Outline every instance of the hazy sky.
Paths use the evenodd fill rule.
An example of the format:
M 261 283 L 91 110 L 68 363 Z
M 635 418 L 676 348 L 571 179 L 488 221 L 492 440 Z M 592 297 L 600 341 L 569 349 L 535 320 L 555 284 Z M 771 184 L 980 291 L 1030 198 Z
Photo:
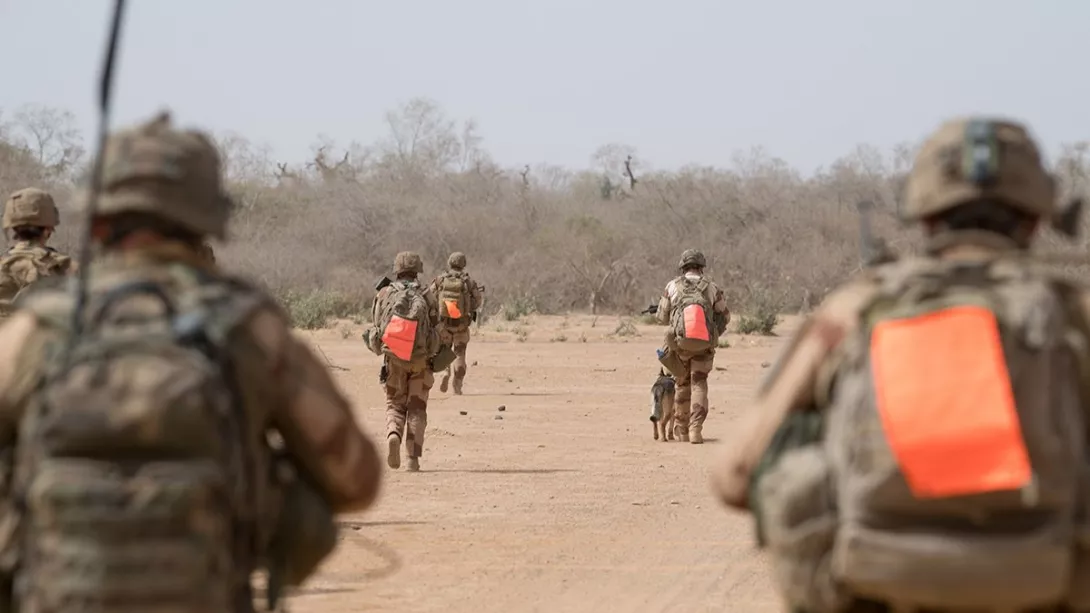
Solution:
M 693 163 L 728 165 L 734 152 L 758 145 L 806 171 L 829 162 L 862 142 L 884 147 L 919 138 L 944 117 L 976 110 L 1024 118 L 1052 151 L 1059 142 L 1090 138 L 1090 82 L 1085 73 L 1085 34 L 1090 23 L 1090 2 L 1065 0 L 190 0 L 130 0 L 113 123 L 130 122 L 170 105 L 180 123 L 239 132 L 272 146 L 280 160 L 302 160 L 320 132 L 342 143 L 372 141 L 384 135 L 383 112 L 415 96 L 433 97 L 452 117 L 478 119 L 487 149 L 505 165 L 544 162 L 584 167 L 599 144 L 629 143 L 658 168 Z M 111 2 L 104 0 L 0 0 L 0 110 L 34 101 L 73 110 L 86 130 L 94 127 L 94 86 Z

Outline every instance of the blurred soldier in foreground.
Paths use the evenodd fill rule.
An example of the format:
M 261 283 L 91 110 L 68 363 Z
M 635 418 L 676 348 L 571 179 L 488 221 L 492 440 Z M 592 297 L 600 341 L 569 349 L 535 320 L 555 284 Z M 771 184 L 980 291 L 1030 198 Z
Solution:
M 944 123 L 922 146 L 908 180 L 904 218 L 922 226 L 927 241 L 924 255 L 878 264 L 829 296 L 802 328 L 767 381 L 713 473 L 715 488 L 726 504 L 754 512 L 761 541 L 769 546 L 776 582 L 791 611 L 813 613 L 927 611 L 980 613 L 1090 611 L 1090 541 L 1080 535 L 1090 534 L 1090 450 L 1087 427 L 1090 408 L 1090 293 L 1052 271 L 1028 251 L 1042 220 L 1073 236 L 1078 219 L 1057 207 L 1054 179 L 1044 169 L 1036 143 L 1021 124 L 981 116 Z
M 244 281 L 225 276 L 210 267 L 199 251 L 205 236 L 224 238 L 231 205 L 222 188 L 217 151 L 202 132 L 176 130 L 165 114 L 145 124 L 111 134 L 104 153 L 101 193 L 92 217 L 93 240 L 101 253 L 86 272 L 86 301 L 59 289 L 36 290 L 0 328 L 0 454 L 3 479 L 0 501 L 0 573 L 4 610 L 49 612 L 108 611 L 252 612 L 251 574 L 260 567 L 268 570 L 268 597 L 273 604 L 284 587 L 301 584 L 336 545 L 334 513 L 365 510 L 377 499 L 381 472 L 376 450 L 354 422 L 351 408 L 325 368 L 291 332 L 275 301 Z

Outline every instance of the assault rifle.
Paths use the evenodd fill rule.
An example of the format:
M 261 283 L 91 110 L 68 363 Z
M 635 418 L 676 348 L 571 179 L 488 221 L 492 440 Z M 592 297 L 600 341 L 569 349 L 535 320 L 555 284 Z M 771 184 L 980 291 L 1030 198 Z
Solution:
M 383 276 L 377 284 L 376 283 L 375 290 L 376 292 L 380 291 L 384 288 L 392 284 L 392 282 L 387 276 Z
M 638 314 L 642 315 L 649 314 L 653 315 L 658 313 L 658 304 L 652 304 Z

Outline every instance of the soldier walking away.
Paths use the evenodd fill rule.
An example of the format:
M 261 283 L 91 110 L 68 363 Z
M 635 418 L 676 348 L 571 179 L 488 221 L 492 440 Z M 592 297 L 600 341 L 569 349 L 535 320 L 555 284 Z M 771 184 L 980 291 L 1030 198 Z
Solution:
M 1090 544 L 1081 536 L 1090 532 L 1090 446 L 1086 427 L 1090 404 L 1090 290 L 1064 277 L 1030 250 L 1041 221 L 1072 237 L 1078 226 L 1078 205 L 1058 207 L 1055 181 L 1042 164 L 1038 146 L 1022 124 L 988 117 L 970 117 L 945 122 L 924 143 L 909 174 L 902 217 L 924 229 L 925 252 L 873 266 L 830 295 L 803 326 L 766 382 L 713 472 L 713 485 L 725 504 L 754 512 L 760 543 L 767 545 L 779 591 L 793 611 L 811 613 L 924 611 L 996 613 L 1018 611 L 1047 613 L 1090 611 Z
M 285 316 L 272 298 L 248 283 L 216 272 L 199 254 L 205 236 L 224 238 L 231 206 L 221 183 L 219 155 L 205 133 L 174 129 L 166 113 L 151 121 L 110 135 L 103 151 L 100 197 L 86 202 L 96 256 L 76 292 L 49 287 L 27 294 L 25 305 L 0 326 L 0 523 L 9 527 L 0 539 L 0 609 L 11 611 L 124 611 L 169 610 L 183 613 L 255 611 L 250 578 L 255 569 L 267 572 L 270 605 L 285 587 L 299 585 L 336 546 L 335 513 L 360 511 L 372 505 L 380 487 L 381 467 L 377 450 L 355 423 L 351 408 L 322 363 L 291 333 Z
M 722 289 L 705 277 L 706 259 L 700 251 L 689 249 L 683 252 L 679 265 L 680 276 L 668 283 L 654 313 L 660 323 L 669 325 L 660 359 L 665 367 L 676 376 L 674 431 L 678 440 L 695 444 L 703 443 L 702 428 L 708 413 L 708 376 L 712 369 L 719 337 L 725 332 L 731 316 Z
M 14 308 L 15 299 L 38 280 L 49 277 L 67 275 L 75 271 L 76 267 L 72 259 L 47 245 L 55 229 L 59 224 L 59 213 L 53 198 L 48 192 L 35 188 L 25 188 L 14 193 L 6 201 L 3 216 L 3 229 L 13 243 L 0 257 L 0 318 L 10 315 Z
M 439 318 L 438 306 L 430 289 L 419 282 L 418 277 L 423 271 L 422 259 L 414 252 L 402 252 L 396 256 L 394 264 L 395 279 L 379 290 L 372 307 L 373 328 L 364 333 L 372 352 L 384 357 L 383 374 L 380 378 L 385 388 L 387 404 L 386 414 L 388 465 L 392 470 L 401 467 L 400 448 L 403 440 L 408 459 L 408 471 L 419 471 L 427 422 L 427 402 L 434 380 L 432 359 L 439 351 L 440 345 L 437 329 Z
M 471 334 L 470 327 L 477 319 L 481 301 L 481 288 L 465 270 L 467 262 L 465 254 L 460 252 L 451 253 L 448 262 L 448 271 L 437 277 L 432 284 L 432 292 L 437 298 L 440 316 L 438 332 L 441 343 L 452 348 L 456 356 L 452 366 L 454 372 L 453 389 L 454 395 L 461 395 L 467 368 L 466 353 Z M 452 368 L 447 367 L 440 383 L 440 392 L 447 392 Z

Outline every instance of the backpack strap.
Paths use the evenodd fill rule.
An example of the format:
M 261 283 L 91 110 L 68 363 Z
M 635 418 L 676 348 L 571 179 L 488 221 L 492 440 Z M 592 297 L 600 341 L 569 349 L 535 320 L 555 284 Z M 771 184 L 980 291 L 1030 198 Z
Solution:
M 111 288 L 100 297 L 89 318 L 89 322 L 93 327 L 102 323 L 116 305 L 123 300 L 138 295 L 150 296 L 157 299 L 163 306 L 166 317 L 173 319 L 177 313 L 177 309 L 172 299 L 168 296 L 161 283 L 147 280 L 139 280 L 125 283 Z

